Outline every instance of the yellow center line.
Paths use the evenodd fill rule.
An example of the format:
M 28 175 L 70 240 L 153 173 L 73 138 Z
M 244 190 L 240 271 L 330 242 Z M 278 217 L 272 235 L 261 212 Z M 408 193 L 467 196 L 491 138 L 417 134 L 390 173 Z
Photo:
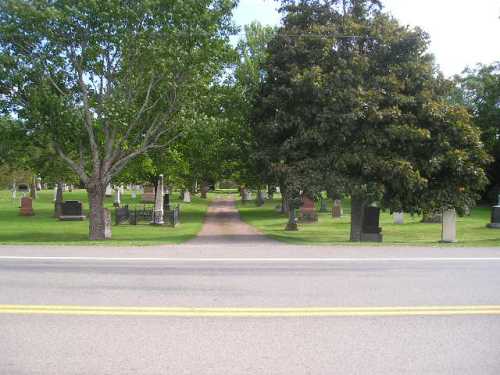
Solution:
M 0 305 L 0 314 L 47 315 L 84 315 L 107 316 L 153 316 L 176 317 L 321 317 L 352 316 L 423 316 L 427 315 L 438 316 L 469 315 L 500 315 L 500 305 L 429 306 L 393 306 L 371 307 L 152 307 L 118 306 L 87 306 L 65 305 Z

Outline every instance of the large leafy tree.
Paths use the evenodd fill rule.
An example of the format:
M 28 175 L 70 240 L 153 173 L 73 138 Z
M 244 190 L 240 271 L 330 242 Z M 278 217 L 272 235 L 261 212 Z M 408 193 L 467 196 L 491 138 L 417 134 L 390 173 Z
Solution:
M 500 192 L 500 61 L 489 65 L 479 65 L 475 68 L 470 68 L 465 70 L 462 76 L 457 78 L 460 90 L 461 101 L 468 107 L 472 115 L 475 125 L 481 129 L 482 133 L 482 140 L 487 150 L 494 157 L 494 162 L 488 167 L 488 176 L 490 180 L 489 199 L 496 202 L 497 196 Z
M 351 240 L 359 241 L 364 207 L 374 202 L 393 210 L 416 210 L 440 207 L 461 207 L 471 204 L 486 181 L 482 167 L 488 158 L 479 139 L 479 132 L 472 126 L 465 108 L 451 105 L 447 99 L 451 86 L 439 74 L 433 64 L 432 56 L 427 54 L 428 38 L 423 31 L 400 26 L 396 20 L 382 13 L 380 2 L 375 0 L 297 0 L 283 1 L 284 24 L 270 44 L 270 57 L 265 66 L 266 79 L 256 111 L 255 127 L 270 136 L 262 142 L 262 152 L 283 171 L 288 185 L 293 187 L 294 196 L 301 191 L 314 195 L 326 181 L 329 192 L 349 194 L 352 199 L 351 222 Z
M 218 72 L 226 55 L 228 36 L 232 31 L 230 15 L 235 3 L 229 0 L 117 0 L 103 1 L 83 0 L 78 2 L 67 0 L 5 0 L 0 3 L 0 78 L 3 109 L 6 113 L 15 114 L 26 127 L 26 132 L 35 137 L 46 139 L 65 163 L 76 173 L 87 188 L 90 205 L 90 239 L 105 239 L 105 221 L 103 205 L 105 187 L 132 159 L 163 146 L 179 132 L 177 119 L 180 114 L 184 115 L 195 101 L 199 88 Z

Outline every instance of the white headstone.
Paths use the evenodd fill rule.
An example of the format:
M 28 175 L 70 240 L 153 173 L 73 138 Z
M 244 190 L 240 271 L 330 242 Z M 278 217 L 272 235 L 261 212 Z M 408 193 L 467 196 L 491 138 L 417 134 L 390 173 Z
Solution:
M 151 224 L 160 225 L 164 224 L 164 217 L 163 219 L 164 214 L 163 207 L 164 200 L 163 191 L 163 175 L 159 175 L 158 183 L 157 185 L 155 197 L 155 204 L 153 216 L 153 220 L 152 220 Z
M 108 184 L 106 187 L 105 194 L 107 197 L 111 197 L 112 195 L 112 189 L 111 184 Z
M 456 213 L 455 209 L 443 209 L 442 226 L 442 237 L 441 242 L 456 242 Z
M 53 201 L 55 202 L 57 199 L 57 191 L 58 187 L 57 189 L 57 183 L 54 187 Z
M 402 212 L 394 212 L 393 215 L 394 224 L 398 224 L 399 225 L 404 224 L 404 213 Z
M 115 195 L 114 204 L 118 206 L 118 207 L 121 206 L 121 189 L 119 188 L 118 187 L 115 191 Z
M 184 193 L 184 200 L 183 198 L 184 203 L 191 203 L 191 195 L 189 191 L 187 189 Z

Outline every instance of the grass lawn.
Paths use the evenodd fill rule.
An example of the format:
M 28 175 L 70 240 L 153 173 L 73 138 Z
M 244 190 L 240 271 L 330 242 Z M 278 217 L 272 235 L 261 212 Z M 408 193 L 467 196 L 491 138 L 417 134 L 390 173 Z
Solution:
M 486 207 L 473 208 L 471 216 L 457 218 L 457 244 L 440 244 L 441 234 L 441 224 L 433 224 L 421 223 L 421 216 L 405 214 L 405 224 L 401 225 L 393 224 L 392 216 L 387 212 L 381 212 L 380 222 L 384 239 L 383 245 L 391 244 L 396 245 L 452 246 L 464 246 L 479 247 L 500 246 L 500 230 L 486 228 L 486 224 L 490 222 L 490 209 Z M 343 200 L 344 216 L 340 219 L 333 219 L 330 213 L 319 213 L 319 222 L 310 224 L 299 224 L 299 231 L 295 232 L 283 231 L 287 222 L 287 217 L 275 211 L 275 207 L 281 202 L 278 198 L 271 201 L 267 201 L 263 207 L 256 207 L 253 202 L 243 205 L 239 200 L 237 205 L 243 220 L 256 227 L 268 236 L 281 241 L 296 244 L 322 244 L 326 245 L 337 244 L 348 245 L 350 225 L 350 200 Z M 329 201 L 329 211 L 333 203 Z
M 113 216 L 112 239 L 107 241 L 88 241 L 88 220 L 80 221 L 59 221 L 52 216 L 54 211 L 53 191 L 43 191 L 39 193 L 39 198 L 33 202 L 35 215 L 31 217 L 19 216 L 20 194 L 16 202 L 12 200 L 10 191 L 0 191 L 0 244 L 32 244 L 73 245 L 148 245 L 180 243 L 195 237 L 201 228 L 209 201 L 193 196 L 191 205 L 179 202 L 177 193 L 173 194 L 171 204 L 181 203 L 181 224 L 174 228 L 166 226 L 158 227 L 142 222 L 138 225 L 123 224 L 118 226 L 114 225 L 114 216 Z M 76 190 L 70 193 L 65 191 L 64 200 L 81 200 L 84 205 L 84 211 L 88 213 L 87 195 L 85 190 Z M 140 197 L 134 199 L 126 192 L 122 197 L 122 204 L 129 204 L 130 208 L 140 201 Z M 106 207 L 112 209 L 113 198 L 106 198 Z

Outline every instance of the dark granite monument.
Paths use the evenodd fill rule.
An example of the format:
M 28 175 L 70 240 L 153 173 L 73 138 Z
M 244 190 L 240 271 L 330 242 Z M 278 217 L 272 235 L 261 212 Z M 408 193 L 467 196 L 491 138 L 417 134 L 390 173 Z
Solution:
M 62 205 L 62 214 L 59 216 L 59 220 L 64 221 L 80 221 L 85 219 L 85 215 L 83 215 L 83 210 L 81 201 L 65 201 Z
M 497 205 L 496 205 L 492 207 L 491 216 L 491 220 L 489 224 L 486 226 L 489 228 L 500 229 L 500 196 L 499 194 Z

